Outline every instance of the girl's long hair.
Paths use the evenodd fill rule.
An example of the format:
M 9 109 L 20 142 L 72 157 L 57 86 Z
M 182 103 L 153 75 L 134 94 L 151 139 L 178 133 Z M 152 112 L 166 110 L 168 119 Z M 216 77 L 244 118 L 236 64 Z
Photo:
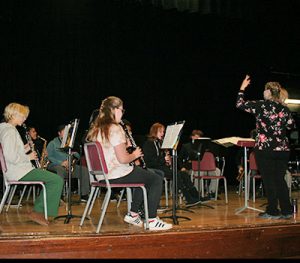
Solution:
M 102 101 L 99 111 L 99 113 L 95 120 L 91 123 L 86 139 L 88 141 L 96 141 L 99 130 L 101 133 L 101 135 L 104 141 L 109 139 L 109 129 L 112 124 L 117 124 L 114 113 L 113 114 L 113 109 L 123 106 L 123 103 L 121 99 L 117 97 L 113 96 L 109 96 Z

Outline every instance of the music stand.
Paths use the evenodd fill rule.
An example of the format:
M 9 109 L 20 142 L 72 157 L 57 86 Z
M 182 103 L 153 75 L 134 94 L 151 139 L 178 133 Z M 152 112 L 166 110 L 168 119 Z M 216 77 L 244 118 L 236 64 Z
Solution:
M 72 150 L 74 146 L 75 138 L 77 131 L 79 123 L 79 119 L 75 119 L 75 120 L 70 122 L 70 124 L 66 125 L 64 131 L 64 136 L 61 144 L 61 148 L 59 148 L 63 151 L 67 151 L 68 153 L 68 187 L 67 191 L 68 207 L 67 206 L 68 211 L 67 215 L 58 216 L 53 219 L 65 218 L 64 217 L 66 218 L 64 222 L 65 224 L 69 223 L 70 219 L 76 217 L 81 218 L 81 216 L 77 216 L 72 214 L 71 203 L 71 192 L 72 172 Z
M 235 210 L 238 211 L 234 214 L 238 214 L 248 208 L 256 211 L 262 212 L 264 211 L 250 206 L 248 204 L 248 177 L 247 158 L 247 148 L 253 147 L 254 145 L 254 141 L 247 141 L 239 140 L 236 144 L 236 145 L 244 148 L 244 178 L 245 190 L 244 188 L 245 194 L 245 203 L 243 207 Z
M 211 143 L 211 138 L 206 137 L 202 137 L 202 138 L 195 139 L 193 143 L 192 144 L 192 151 L 197 155 L 195 156 L 191 156 L 191 160 L 197 160 L 197 165 L 198 165 L 197 169 L 198 177 L 198 185 L 199 201 L 201 197 L 200 190 L 200 168 L 201 161 L 203 157 L 204 153 L 209 147 L 210 141 Z M 199 206 L 206 206 L 206 207 L 214 209 L 215 208 L 206 204 L 202 204 L 204 203 L 202 202 L 199 203 L 194 205 L 192 205 L 188 207 Z
M 176 215 L 177 205 L 177 152 L 177 148 L 182 131 L 183 126 L 185 122 L 186 121 L 181 121 L 183 122 L 177 122 L 173 125 L 168 125 L 166 131 L 166 132 L 163 143 L 161 147 L 161 149 L 172 149 L 172 166 L 173 180 L 172 189 L 173 193 L 172 198 L 172 215 L 170 216 L 166 216 L 160 218 L 169 218 L 173 219 L 173 223 L 178 226 L 178 218 L 182 218 L 187 220 L 191 220 L 190 218 Z

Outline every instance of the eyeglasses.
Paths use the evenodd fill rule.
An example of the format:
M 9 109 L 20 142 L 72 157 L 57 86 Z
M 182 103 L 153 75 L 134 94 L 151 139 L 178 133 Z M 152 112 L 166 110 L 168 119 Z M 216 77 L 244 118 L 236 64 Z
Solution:
M 121 110 L 123 115 L 125 113 L 125 109 L 122 109 L 118 107 L 117 109 Z

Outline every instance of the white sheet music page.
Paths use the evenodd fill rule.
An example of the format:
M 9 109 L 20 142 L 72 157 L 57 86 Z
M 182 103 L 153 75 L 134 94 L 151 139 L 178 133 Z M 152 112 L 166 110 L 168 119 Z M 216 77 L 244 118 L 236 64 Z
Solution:
M 64 134 L 61 144 L 61 146 L 59 147 L 64 148 L 68 146 L 69 145 L 65 145 L 67 144 L 68 134 L 69 136 L 69 130 L 71 126 L 70 124 L 69 124 L 65 126 L 64 130 Z
M 218 144 L 222 145 L 226 147 L 231 147 L 229 146 L 237 145 L 238 141 L 244 141 L 255 142 L 255 140 L 251 138 L 245 138 L 233 136 L 234 137 L 228 137 L 216 140 L 214 140 L 212 141 Z
M 180 124 L 176 124 L 167 126 L 167 127 L 165 135 L 162 146 L 160 147 L 163 149 L 170 149 L 174 148 L 174 147 L 176 143 L 181 130 L 183 127 L 184 123 L 178 123 Z

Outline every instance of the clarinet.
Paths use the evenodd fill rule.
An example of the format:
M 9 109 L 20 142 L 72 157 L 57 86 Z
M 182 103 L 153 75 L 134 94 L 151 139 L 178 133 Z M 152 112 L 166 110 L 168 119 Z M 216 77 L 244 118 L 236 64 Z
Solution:
M 121 119 L 120 124 L 121 126 L 125 132 L 126 136 L 129 140 L 131 144 L 134 149 L 138 147 L 137 146 L 132 135 L 128 130 L 126 126 L 122 120 Z M 146 164 L 144 159 L 141 155 L 141 157 L 139 157 L 140 164 L 141 164 L 140 166 L 144 169 L 146 169 Z M 134 165 L 134 162 L 132 162 L 132 165 Z
M 25 123 L 22 124 L 24 125 L 22 125 L 25 130 L 25 135 L 27 142 L 29 145 L 31 149 L 31 151 L 35 151 L 34 146 L 34 144 L 31 137 L 28 132 Z M 34 166 L 37 168 L 41 168 L 41 166 L 39 160 L 35 159 L 37 160 L 34 160 Z

